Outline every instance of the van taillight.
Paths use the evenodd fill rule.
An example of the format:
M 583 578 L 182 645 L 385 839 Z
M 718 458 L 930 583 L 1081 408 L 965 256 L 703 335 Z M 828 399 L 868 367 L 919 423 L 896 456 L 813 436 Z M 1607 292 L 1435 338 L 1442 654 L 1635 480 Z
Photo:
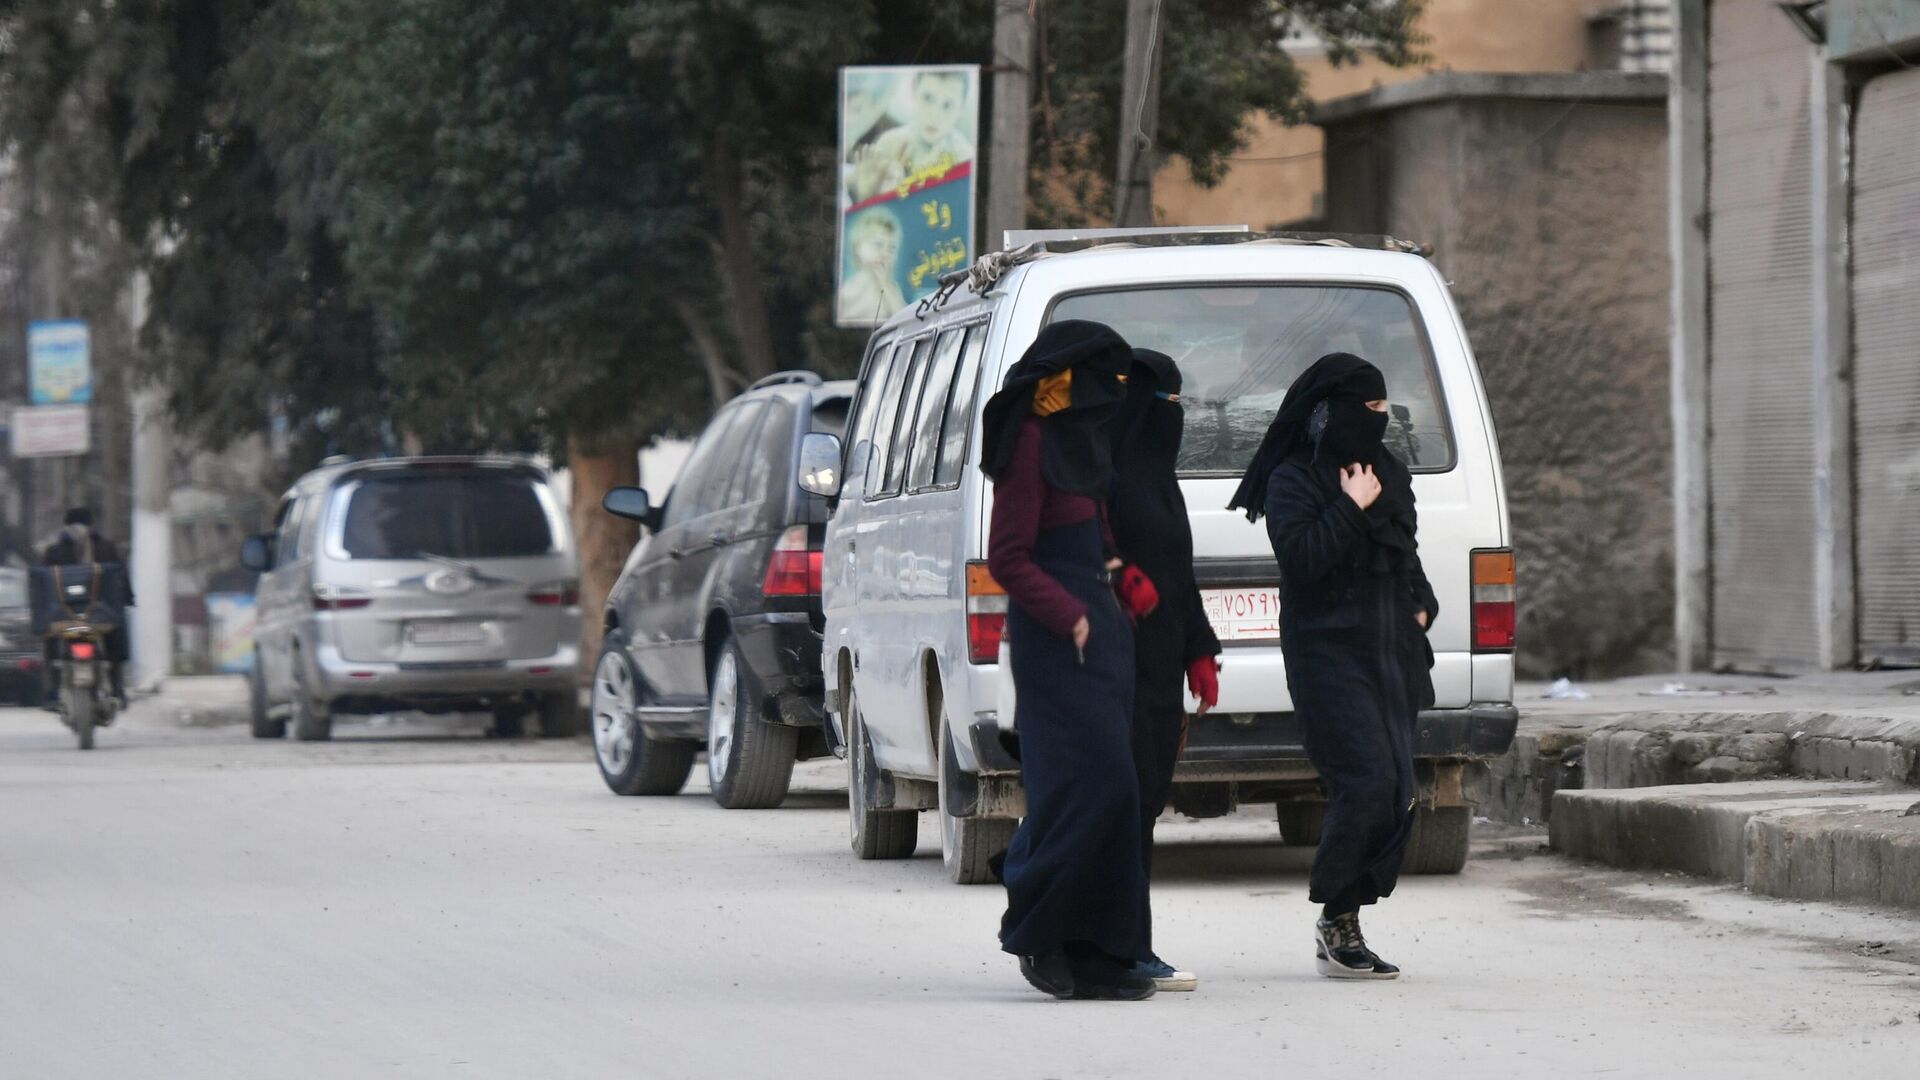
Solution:
M 538 586 L 528 592 L 528 601 L 537 606 L 555 606 L 566 607 L 577 606 L 579 602 L 579 593 L 578 582 L 569 580 Z
M 1510 549 L 1477 550 L 1472 553 L 1472 601 L 1473 651 L 1480 652 L 1513 650 L 1516 642 L 1516 575 L 1515 556 Z
M 763 581 L 763 594 L 767 596 L 814 596 L 820 594 L 823 568 L 823 553 L 810 545 L 807 525 L 794 525 L 785 530 L 777 542 L 770 556 Z
M 1008 600 L 1004 590 L 992 576 L 984 562 L 970 562 L 966 569 L 966 611 L 970 661 L 977 664 L 996 662 L 1006 622 Z
M 312 587 L 312 608 L 317 611 L 363 609 L 370 605 L 372 599 L 359 590 L 348 587 L 323 584 L 319 584 Z

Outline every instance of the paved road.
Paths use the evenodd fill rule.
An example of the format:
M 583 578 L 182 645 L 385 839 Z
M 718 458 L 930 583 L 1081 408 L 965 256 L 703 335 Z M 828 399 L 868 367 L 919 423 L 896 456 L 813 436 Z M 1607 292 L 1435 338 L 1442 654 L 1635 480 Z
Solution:
M 1164 952 L 1203 975 L 1202 991 L 1136 1004 L 1054 1003 L 1030 992 L 994 946 L 999 891 L 943 883 L 932 821 L 922 822 L 923 856 L 904 863 L 856 863 L 847 852 L 833 768 L 806 767 L 786 808 L 723 813 L 697 791 L 672 799 L 615 799 L 600 786 L 585 743 L 487 742 L 460 725 L 345 727 L 332 745 L 255 744 L 240 727 L 183 728 L 151 708 L 81 755 L 47 713 L 0 709 L 0 1077 L 832 1077 L 1361 1076 L 1389 1066 L 1408 1076 L 1910 1076 L 1920 1047 L 1920 921 L 1757 899 L 1723 888 L 1581 868 L 1540 852 L 1535 836 L 1486 838 L 1463 877 L 1411 879 L 1369 924 L 1376 946 L 1410 972 L 1397 984 L 1328 984 L 1312 975 L 1300 854 L 1273 847 L 1261 815 L 1167 825 L 1156 898 Z

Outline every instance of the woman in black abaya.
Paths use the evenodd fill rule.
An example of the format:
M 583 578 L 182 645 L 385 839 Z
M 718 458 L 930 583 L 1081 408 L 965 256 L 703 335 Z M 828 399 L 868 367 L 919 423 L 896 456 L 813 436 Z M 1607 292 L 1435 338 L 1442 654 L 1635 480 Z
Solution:
M 1144 875 L 1151 878 L 1154 823 L 1167 805 L 1186 724 L 1182 676 L 1198 700 L 1198 714 L 1217 704 L 1219 642 L 1204 611 L 1194 575 L 1191 524 L 1175 472 L 1184 426 L 1180 372 L 1170 356 L 1136 348 L 1125 401 L 1113 426 L 1114 482 L 1108 504 L 1114 545 L 1128 566 L 1123 572 L 1123 595 L 1134 595 L 1127 586 L 1136 572 L 1148 579 L 1155 602 L 1130 604 L 1139 613 L 1135 626 L 1136 667 L 1133 748 L 1141 802 L 1141 852 Z M 1136 969 L 1153 977 L 1160 990 L 1193 990 L 1198 978 L 1165 962 L 1152 949 L 1150 904 L 1145 914 L 1146 951 Z
M 1144 879 L 1140 853 L 1139 810 L 1131 746 L 1134 646 L 1132 629 L 1109 584 L 1101 502 L 1113 479 L 1107 425 L 1120 403 L 1133 353 L 1115 331 L 1101 324 L 1068 320 L 1045 327 L 984 409 L 981 468 L 995 483 L 987 565 L 1010 599 L 1006 627 L 1027 811 L 999 867 L 1009 900 L 1001 930 L 1002 949 L 1019 957 L 1022 973 L 1033 986 L 1056 997 L 1138 1000 L 1154 994 L 1155 982 L 1131 969 L 1143 949 Z
M 1282 645 L 1289 686 L 1307 752 L 1328 790 L 1329 803 L 1310 879 L 1310 901 L 1324 906 L 1316 927 L 1316 959 L 1321 974 L 1337 978 L 1396 978 L 1400 970 L 1371 952 L 1360 930 L 1358 910 L 1392 894 L 1413 820 L 1416 793 L 1411 746 L 1416 714 L 1433 701 L 1426 631 L 1439 609 L 1417 554 L 1417 520 L 1409 472 L 1381 443 L 1388 419 L 1385 380 L 1376 367 L 1349 353 L 1322 356 L 1294 382 L 1230 505 L 1257 521 L 1263 514 L 1281 574 Z

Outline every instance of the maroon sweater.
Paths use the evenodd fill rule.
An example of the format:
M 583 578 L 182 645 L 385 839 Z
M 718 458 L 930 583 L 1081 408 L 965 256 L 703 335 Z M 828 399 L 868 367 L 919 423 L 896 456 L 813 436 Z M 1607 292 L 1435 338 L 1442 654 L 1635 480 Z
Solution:
M 1041 469 L 1041 431 L 1039 418 L 1030 417 L 1022 424 L 1011 462 L 995 485 L 988 546 L 988 570 L 1024 612 L 1061 637 L 1070 638 L 1075 624 L 1087 614 L 1085 604 L 1033 561 L 1033 550 L 1040 531 L 1090 520 L 1101 513 L 1096 499 L 1056 490 L 1047 483 Z

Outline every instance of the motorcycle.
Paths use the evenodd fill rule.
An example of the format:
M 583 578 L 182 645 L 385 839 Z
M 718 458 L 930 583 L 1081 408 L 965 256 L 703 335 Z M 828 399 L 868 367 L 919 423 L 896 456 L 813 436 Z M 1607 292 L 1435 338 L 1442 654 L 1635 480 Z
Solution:
M 53 643 L 51 661 L 59 690 L 58 712 L 64 725 L 74 732 L 81 750 L 93 748 L 95 729 L 111 724 L 122 706 L 106 639 L 114 627 L 121 625 L 130 593 L 126 586 L 124 567 L 118 564 L 83 564 L 74 566 L 34 568 L 32 582 L 35 628 Z
M 84 622 L 65 626 L 58 634 L 58 661 L 60 669 L 60 713 L 62 722 L 74 732 L 81 750 L 93 749 L 95 728 L 109 725 L 119 711 L 119 699 L 112 691 L 110 664 L 104 646 L 104 631 Z

